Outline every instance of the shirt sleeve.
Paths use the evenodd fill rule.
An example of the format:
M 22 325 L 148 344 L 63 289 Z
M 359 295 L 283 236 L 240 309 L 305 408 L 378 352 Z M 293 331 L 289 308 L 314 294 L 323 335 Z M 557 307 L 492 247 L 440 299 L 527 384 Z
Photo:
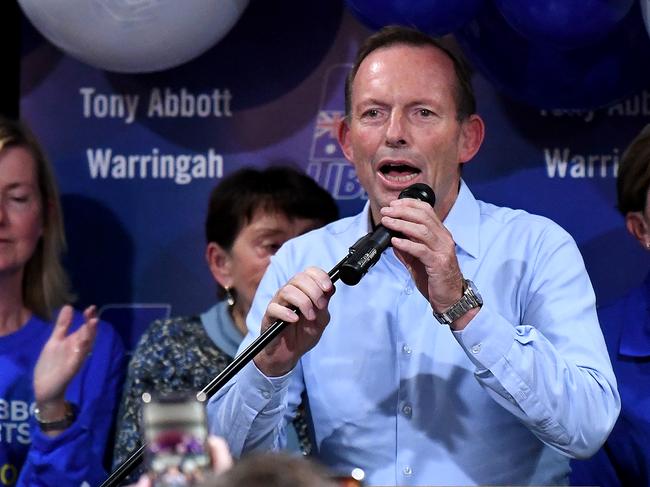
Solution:
M 286 446 L 286 433 L 289 383 L 292 375 L 296 373 L 296 369 L 281 377 L 266 377 L 251 361 L 223 389 L 212 398 L 208 405 L 211 433 L 224 437 L 228 443 L 234 457 L 240 457 L 244 452 L 278 450 Z
M 66 394 L 66 399 L 78 406 L 78 416 L 70 427 L 55 437 L 50 437 L 41 432 L 34 419 L 32 423 L 32 444 L 17 482 L 18 486 L 41 487 L 58 485 L 81 486 L 90 486 L 99 485 L 107 476 L 104 464 L 106 449 L 111 439 L 114 415 L 123 380 L 124 368 L 124 351 L 120 339 L 106 323 L 101 323 L 92 352 L 85 367 L 77 378 L 79 386 L 69 385 Z
M 475 366 L 475 377 L 496 402 L 516 416 L 543 442 L 569 456 L 579 458 L 591 456 L 602 445 L 612 428 L 620 411 L 620 400 L 614 376 L 596 314 L 594 293 L 581 256 L 572 238 L 557 226 L 544 232 L 529 260 L 533 270 L 521 293 L 513 293 L 522 296 L 520 323 L 510 323 L 487 302 L 463 331 L 453 334 Z
M 286 448 L 286 428 L 293 418 L 303 389 L 302 372 L 300 363 L 289 373 L 281 377 L 266 377 L 251 361 L 230 381 L 210 399 L 207 408 L 210 432 L 225 438 L 234 457 L 240 457 L 244 452 L 276 450 Z M 288 279 L 282 274 L 278 260 L 284 250 L 284 246 L 273 259 L 258 288 L 247 321 L 249 332 L 239 348 L 239 353 L 253 341 L 260 333 L 261 321 L 267 306 L 273 295 Z

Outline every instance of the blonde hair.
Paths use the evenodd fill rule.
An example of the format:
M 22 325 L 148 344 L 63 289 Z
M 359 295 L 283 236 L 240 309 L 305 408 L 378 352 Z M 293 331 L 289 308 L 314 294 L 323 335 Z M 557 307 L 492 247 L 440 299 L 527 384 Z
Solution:
M 35 136 L 25 124 L 2 117 L 0 117 L 0 152 L 10 147 L 22 147 L 30 152 L 35 162 L 42 209 L 43 233 L 33 254 L 25 266 L 22 285 L 22 293 L 25 306 L 41 318 L 50 320 L 55 310 L 73 298 L 69 290 L 69 279 L 61 263 L 61 256 L 66 247 L 64 228 L 58 189 L 54 176 L 53 169 Z

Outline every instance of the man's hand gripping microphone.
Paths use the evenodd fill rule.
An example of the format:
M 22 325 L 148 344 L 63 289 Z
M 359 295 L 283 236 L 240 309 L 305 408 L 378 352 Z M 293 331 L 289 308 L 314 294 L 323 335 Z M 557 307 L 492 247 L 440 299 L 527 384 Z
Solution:
M 375 230 L 358 240 L 349 250 L 349 254 L 347 258 L 339 267 L 339 277 L 346 284 L 352 286 L 357 284 L 368 271 L 379 259 L 384 250 L 389 247 L 391 238 L 395 234 L 380 224 Z M 399 194 L 398 198 L 412 198 L 427 202 L 433 207 L 435 203 L 435 195 L 432 189 L 427 185 L 423 183 L 416 183 L 406 188 Z

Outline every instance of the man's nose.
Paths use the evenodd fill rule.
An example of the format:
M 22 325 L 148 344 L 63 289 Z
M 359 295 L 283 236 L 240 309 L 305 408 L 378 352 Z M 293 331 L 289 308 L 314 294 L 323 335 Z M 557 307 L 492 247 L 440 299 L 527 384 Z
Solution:
M 391 114 L 386 131 L 386 145 L 390 147 L 402 147 L 408 145 L 408 142 L 406 122 L 402 113 L 398 111 L 391 112 Z

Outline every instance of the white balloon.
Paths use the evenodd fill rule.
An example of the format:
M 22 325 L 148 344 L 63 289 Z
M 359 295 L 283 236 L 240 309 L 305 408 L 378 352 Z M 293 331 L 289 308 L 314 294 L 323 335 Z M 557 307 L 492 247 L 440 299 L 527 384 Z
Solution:
M 248 4 L 248 0 L 19 0 L 20 5 L 26 15 L 34 25 L 48 40 L 71 56 L 96 67 L 111 71 L 130 73 L 159 71 L 179 65 L 200 55 L 224 37 L 235 24 Z

